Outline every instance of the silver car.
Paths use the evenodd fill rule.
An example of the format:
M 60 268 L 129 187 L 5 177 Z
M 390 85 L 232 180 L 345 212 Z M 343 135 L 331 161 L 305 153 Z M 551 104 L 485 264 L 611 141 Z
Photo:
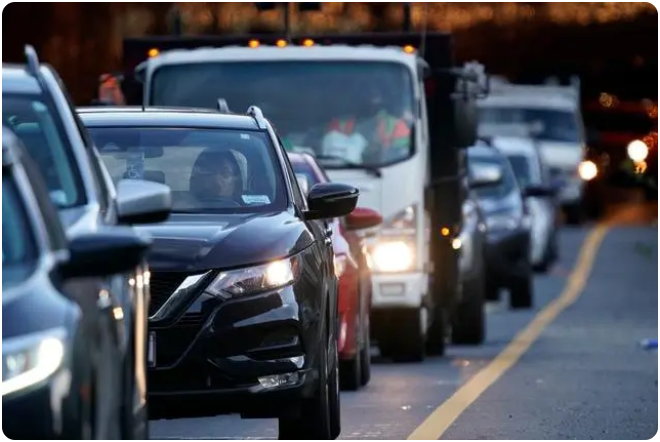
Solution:
M 119 224 L 131 224 L 160 222 L 168 217 L 171 207 L 170 188 L 162 184 L 130 179 L 120 182 L 116 189 L 91 140 L 77 116 L 60 78 L 52 68 L 40 64 L 33 47 L 25 46 L 26 65 L 2 65 L 2 123 L 18 136 L 35 162 L 46 182 L 51 199 L 55 204 L 68 237 L 72 238 Z M 71 400 L 93 401 L 93 407 L 100 416 L 112 416 L 115 422 L 111 429 L 106 425 L 92 426 L 95 432 L 84 438 L 99 439 L 148 439 L 148 417 L 146 405 L 147 329 L 147 317 L 149 297 L 149 270 L 144 263 L 127 273 L 110 276 L 97 282 L 84 280 L 68 283 L 67 292 L 76 302 L 87 307 L 93 305 L 112 316 L 115 321 L 116 340 L 120 343 L 121 353 L 117 358 L 117 366 L 98 361 L 92 369 L 92 375 L 111 380 L 102 384 L 105 389 L 122 389 L 121 403 L 109 403 L 96 399 L 106 397 L 102 391 L 90 396 L 81 390 L 80 397 Z M 89 292 L 98 294 L 90 298 Z

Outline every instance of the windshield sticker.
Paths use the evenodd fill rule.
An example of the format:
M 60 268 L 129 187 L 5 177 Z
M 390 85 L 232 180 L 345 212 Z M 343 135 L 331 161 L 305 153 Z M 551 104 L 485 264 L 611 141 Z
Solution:
M 243 201 L 247 204 L 270 204 L 271 202 L 269 197 L 265 195 L 242 195 L 242 197 Z
M 242 134 L 244 133 L 240 134 L 241 139 L 248 140 L 250 139 L 250 136 L 247 134 Z
M 144 158 L 145 156 L 143 151 L 133 151 L 127 153 L 126 158 L 126 178 L 131 179 L 142 179 L 144 174 Z

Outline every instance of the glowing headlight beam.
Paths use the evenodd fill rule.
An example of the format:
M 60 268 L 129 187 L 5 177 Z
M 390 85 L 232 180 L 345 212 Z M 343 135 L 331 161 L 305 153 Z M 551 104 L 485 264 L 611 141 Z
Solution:
M 375 248 L 372 255 L 376 269 L 383 272 L 399 272 L 409 270 L 413 267 L 414 257 L 413 251 L 409 245 L 402 241 L 379 243 Z
M 598 169 L 595 163 L 591 161 L 587 160 L 580 163 L 578 167 L 578 173 L 581 178 L 586 181 L 589 181 L 595 178 L 598 174 Z
M 635 162 L 638 163 L 645 160 L 648 156 L 649 150 L 647 145 L 643 141 L 639 140 L 634 140 L 629 143 L 627 147 L 627 153 L 629 158 Z

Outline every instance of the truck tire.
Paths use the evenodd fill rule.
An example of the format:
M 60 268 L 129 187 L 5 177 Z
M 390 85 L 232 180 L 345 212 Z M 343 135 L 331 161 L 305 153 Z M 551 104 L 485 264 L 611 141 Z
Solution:
M 428 355 L 435 356 L 444 356 L 446 351 L 446 345 L 447 325 L 446 314 L 443 310 L 439 310 L 434 313 L 432 322 L 427 333 L 426 344 L 426 351 Z
M 533 305 L 533 283 L 531 274 L 520 278 L 513 280 L 509 288 L 510 290 L 510 309 L 516 309 L 531 308 Z
M 485 292 L 485 284 L 483 276 L 479 275 L 465 285 L 464 299 L 458 306 L 452 330 L 452 343 L 459 345 L 478 345 L 484 342 L 486 333 L 484 304 Z
M 379 345 L 381 349 L 381 354 L 385 355 L 396 362 L 419 362 L 424 360 L 426 347 L 426 334 L 423 330 L 425 320 L 422 308 L 417 308 L 413 309 L 402 309 L 392 312 L 392 323 L 397 325 L 389 328 L 387 335 L 379 339 Z

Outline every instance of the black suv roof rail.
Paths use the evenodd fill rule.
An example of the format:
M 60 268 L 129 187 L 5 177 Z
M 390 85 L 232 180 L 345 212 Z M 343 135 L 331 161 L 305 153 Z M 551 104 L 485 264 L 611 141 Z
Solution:
M 267 129 L 268 125 L 267 120 L 265 119 L 261 110 L 258 106 L 252 105 L 247 110 L 246 114 L 254 119 L 260 129 Z

